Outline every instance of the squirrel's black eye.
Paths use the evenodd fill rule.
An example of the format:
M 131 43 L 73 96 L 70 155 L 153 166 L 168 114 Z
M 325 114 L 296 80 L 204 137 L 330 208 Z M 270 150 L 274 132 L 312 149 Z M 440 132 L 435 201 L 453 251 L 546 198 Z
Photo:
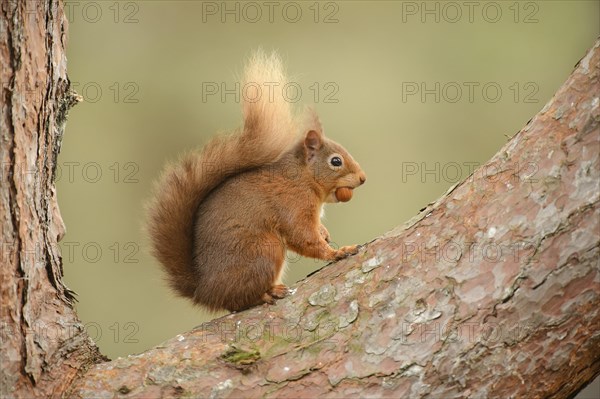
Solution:
M 332 166 L 338 167 L 342 165 L 342 159 L 340 157 L 336 156 L 335 156 L 331 158 L 330 162 Z

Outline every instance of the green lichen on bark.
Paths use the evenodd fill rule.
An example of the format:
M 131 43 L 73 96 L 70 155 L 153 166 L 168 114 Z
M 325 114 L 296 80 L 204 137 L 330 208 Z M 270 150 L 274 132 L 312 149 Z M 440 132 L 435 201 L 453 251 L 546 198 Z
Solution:
M 256 348 L 244 349 L 236 345 L 231 344 L 228 348 L 226 352 L 221 355 L 221 359 L 237 368 L 245 368 L 255 363 L 261 359 L 260 351 Z

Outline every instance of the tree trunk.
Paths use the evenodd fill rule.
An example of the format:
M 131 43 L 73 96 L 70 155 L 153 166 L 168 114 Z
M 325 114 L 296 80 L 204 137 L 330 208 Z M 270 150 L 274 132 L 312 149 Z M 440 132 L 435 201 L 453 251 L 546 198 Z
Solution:
M 3 396 L 136 397 L 180 396 L 375 397 L 569 397 L 600 373 L 600 207 L 600 109 L 599 105 L 600 41 L 596 42 L 552 100 L 484 166 L 404 225 L 367 244 L 358 255 L 328 266 L 299 283 L 294 294 L 274 306 L 260 307 L 214 320 L 142 354 L 106 362 L 83 331 L 71 306 L 72 294 L 62 283 L 61 259 L 57 244 L 64 230 L 54 195 L 54 170 L 68 108 L 76 102 L 65 72 L 66 23 L 61 4 L 26 6 L 25 2 L 2 2 L 2 85 L 0 214 L 2 218 L 2 392 Z
M 0 207 L 2 238 L 0 244 L 1 306 L 1 397 L 37 397 L 60 396 L 78 374 L 101 358 L 95 344 L 87 337 L 71 305 L 73 294 L 62 283 L 62 264 L 58 242 L 64 234 L 64 227 L 57 204 L 54 181 L 57 156 L 59 152 L 68 109 L 77 101 L 77 96 L 70 90 L 66 70 L 65 48 L 67 36 L 62 4 L 18 1 L 14 2 L 2 1 L 0 5 L 0 62 L 1 104 L 0 133 L 0 160 L 1 164 Z

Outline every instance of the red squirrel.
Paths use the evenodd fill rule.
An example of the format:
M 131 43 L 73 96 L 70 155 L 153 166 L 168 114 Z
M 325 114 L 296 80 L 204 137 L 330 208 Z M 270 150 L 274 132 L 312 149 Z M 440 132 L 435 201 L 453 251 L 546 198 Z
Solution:
M 281 88 L 287 83 L 280 58 L 274 53 L 267 55 L 259 50 L 250 58 L 244 73 L 243 126 L 231 134 L 213 137 L 201 150 L 186 154 L 177 162 L 167 166 L 156 184 L 154 197 L 148 207 L 148 230 L 154 255 L 163 266 L 169 283 L 175 292 L 212 311 L 221 310 L 238 311 L 264 303 L 273 304 L 275 300 L 286 296 L 289 290 L 281 281 L 287 249 L 301 255 L 324 260 L 337 260 L 358 252 L 360 246 L 354 245 L 334 249 L 329 244 L 329 233 L 320 220 L 323 204 L 351 200 L 352 190 L 365 182 L 366 176 L 359 165 L 341 145 L 325 137 L 319 119 L 311 108 L 298 118 L 293 115 L 290 103 L 286 101 L 280 90 L 274 90 L 274 95 L 267 95 L 265 83 Z

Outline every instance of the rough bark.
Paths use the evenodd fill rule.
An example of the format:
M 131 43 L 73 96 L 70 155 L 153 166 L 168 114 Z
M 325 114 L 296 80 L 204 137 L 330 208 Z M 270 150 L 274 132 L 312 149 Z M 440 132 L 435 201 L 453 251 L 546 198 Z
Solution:
M 0 5 L 0 78 L 1 88 L 0 149 L 1 175 L 0 196 L 0 211 L 2 234 L 0 253 L 2 344 L 0 351 L 1 371 L 1 397 L 40 397 L 59 396 L 88 364 L 97 362 L 100 356 L 95 344 L 85 334 L 71 305 L 73 294 L 62 283 L 62 265 L 58 242 L 65 232 L 57 204 L 54 181 L 57 156 L 59 152 L 68 109 L 78 100 L 70 90 L 66 72 L 65 42 L 66 38 L 66 22 L 61 5 L 51 1 L 45 3 L 18 1 L 14 2 L 2 1 Z
M 171 396 L 384 397 L 568 397 L 600 373 L 600 302 L 599 225 L 600 135 L 599 88 L 600 41 L 578 64 L 575 71 L 551 101 L 485 165 L 406 224 L 369 243 L 359 255 L 328 266 L 298 284 L 293 295 L 274 306 L 260 307 L 214 320 L 142 354 L 105 362 L 84 332 L 71 306 L 73 295 L 62 283 L 61 259 L 57 244 L 64 231 L 55 197 L 54 172 L 68 108 L 77 100 L 69 88 L 65 58 L 66 23 L 60 3 L 1 2 L 2 29 L 0 42 L 2 95 L 0 216 L 2 220 L 1 275 L 2 324 L 1 375 L 2 396 L 139 397 Z
M 295 294 L 274 306 L 262 307 L 216 319 L 144 353 L 95 366 L 69 391 L 72 397 L 177 397 L 181 396 L 250 397 L 569 397 L 600 373 L 600 268 L 599 257 L 600 135 L 599 88 L 600 42 L 596 42 L 552 100 L 484 166 L 406 224 L 369 243 L 360 254 L 326 267 L 297 285 Z

